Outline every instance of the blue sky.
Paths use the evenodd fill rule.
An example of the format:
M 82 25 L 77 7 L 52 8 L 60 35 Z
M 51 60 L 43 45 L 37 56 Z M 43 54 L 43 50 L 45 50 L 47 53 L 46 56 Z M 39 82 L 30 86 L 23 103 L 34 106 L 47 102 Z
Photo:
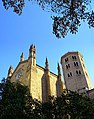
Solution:
M 14 69 L 17 65 L 20 59 L 20 56 L 23 51 L 26 59 L 28 58 L 28 53 L 30 45 L 33 43 L 36 45 L 37 55 L 37 64 L 38 64 L 44 67 L 45 65 L 45 61 L 46 57 L 48 57 L 50 68 L 50 70 L 57 74 L 57 62 L 61 62 L 60 61 L 61 56 L 70 51 L 79 51 L 83 55 L 90 78 L 94 88 L 94 29 L 89 29 L 87 24 L 86 23 L 82 23 L 81 28 L 80 26 L 79 31 L 76 35 L 68 34 L 69 35 L 65 37 L 67 38 L 57 39 L 54 34 L 53 36 L 52 29 L 52 23 L 53 23 L 50 17 L 51 14 L 47 12 L 42 10 L 39 6 L 35 4 L 31 4 L 31 2 L 28 2 L 25 7 L 21 16 L 19 16 L 13 12 L 12 13 L 12 9 L 10 9 L 7 11 L 3 8 L 1 0 L 0 3 L 0 50 L 0 80 L 4 77 L 8 76 L 7 75 L 8 69 L 10 65 L 12 65 Z

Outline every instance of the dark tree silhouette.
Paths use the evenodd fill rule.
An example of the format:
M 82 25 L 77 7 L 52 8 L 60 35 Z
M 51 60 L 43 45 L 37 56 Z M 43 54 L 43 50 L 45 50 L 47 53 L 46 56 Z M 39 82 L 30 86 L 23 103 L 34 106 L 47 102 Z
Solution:
M 78 94 L 78 93 L 65 90 L 63 92 L 61 96 L 59 97 L 49 97 L 49 98 L 48 102 L 42 103 L 36 99 L 32 99 L 32 98 L 29 93 L 29 91 L 27 87 L 22 85 L 22 84 L 18 82 L 14 83 L 12 83 L 8 80 L 4 80 L 3 78 L 3 80 L 0 84 L 0 119 L 90 119 L 94 119 L 94 100 L 89 99 L 89 98 L 84 95 Z
M 1 99 L 0 97 L 0 119 L 40 119 L 41 113 L 41 104 L 38 100 L 34 99 L 32 99 L 32 97 L 30 95 L 28 87 L 21 84 L 20 82 L 12 83 L 8 80 L 3 80 L 0 84 L 0 93 L 1 91 L 0 95 Z
M 91 2 L 93 1 L 89 0 L 27 0 L 30 1 L 35 1 L 38 5 L 42 7 L 43 10 L 48 9 L 52 12 L 55 13 L 52 17 L 53 21 L 53 34 L 55 34 L 57 38 L 61 38 L 62 37 L 64 38 L 67 34 L 69 32 L 73 34 L 76 34 L 78 31 L 79 26 L 81 25 L 81 21 L 87 21 L 87 22 L 89 26 L 90 27 L 94 27 L 94 12 L 92 7 L 91 6 Z M 5 8 L 6 9 L 11 8 L 9 7 L 13 8 L 13 11 L 17 13 L 19 16 L 22 12 L 23 8 L 25 5 L 25 0 L 2 0 L 3 4 L 3 5 Z
M 61 97 L 56 97 L 58 98 L 52 97 L 51 97 L 49 101 L 43 104 L 42 108 L 42 112 L 44 116 L 44 118 L 42 119 L 87 119 L 91 118 L 89 119 L 94 119 L 94 100 L 90 100 L 89 98 L 84 95 L 79 94 L 75 92 L 67 91 L 66 90 L 62 93 Z

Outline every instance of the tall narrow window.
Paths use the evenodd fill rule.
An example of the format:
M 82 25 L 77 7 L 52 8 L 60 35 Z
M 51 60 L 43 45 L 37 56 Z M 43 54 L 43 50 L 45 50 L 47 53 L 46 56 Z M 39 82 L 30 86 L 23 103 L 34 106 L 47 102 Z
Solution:
M 74 62 L 74 66 L 79 66 L 78 63 L 79 62 Z
M 75 60 L 76 60 L 76 56 L 72 56 L 72 59 Z
M 68 75 L 68 77 L 72 77 L 72 72 L 69 72 Z
M 76 66 L 78 66 L 78 62 L 76 62 Z
M 76 74 L 79 75 L 81 75 L 81 71 L 80 70 L 76 70 Z
M 76 73 L 78 76 L 78 71 L 76 69 Z
M 66 57 L 65 62 L 68 62 L 68 58 L 67 59 Z
M 70 68 L 70 64 L 68 64 L 68 68 Z
M 74 61 L 74 66 L 76 66 L 76 63 Z
M 68 69 L 68 66 L 66 64 L 66 69 Z
M 69 69 L 70 68 L 70 64 L 67 64 L 66 67 L 66 69 Z
M 70 77 L 69 73 L 68 72 L 68 77 Z
M 79 69 L 79 74 L 81 74 L 81 71 Z
M 72 73 L 70 71 L 70 76 L 72 76 Z

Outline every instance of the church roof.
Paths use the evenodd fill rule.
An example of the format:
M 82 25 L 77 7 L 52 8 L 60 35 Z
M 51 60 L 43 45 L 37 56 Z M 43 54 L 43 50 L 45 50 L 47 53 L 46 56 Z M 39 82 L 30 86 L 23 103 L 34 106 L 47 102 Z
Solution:
M 19 62 L 17 66 L 13 72 L 12 76 L 16 71 L 17 69 L 21 64 L 24 64 L 28 62 L 28 59 L 20 62 Z M 45 68 L 37 64 L 36 63 L 37 68 L 39 68 L 44 71 L 45 69 Z M 57 77 L 57 74 L 54 73 L 50 71 L 51 74 Z

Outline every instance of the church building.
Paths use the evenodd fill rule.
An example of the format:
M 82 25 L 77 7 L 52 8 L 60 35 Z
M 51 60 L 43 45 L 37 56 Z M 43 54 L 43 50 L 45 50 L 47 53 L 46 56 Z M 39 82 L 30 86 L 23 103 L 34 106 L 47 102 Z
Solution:
M 50 71 L 49 67 L 49 63 L 47 57 L 45 63 L 45 68 L 42 67 L 36 63 L 36 49 L 35 45 L 31 45 L 29 51 L 29 55 L 27 60 L 24 60 L 24 56 L 23 52 L 20 58 L 20 61 L 15 70 L 13 72 L 13 69 L 11 65 L 8 71 L 8 79 L 9 77 L 11 81 L 14 82 L 19 80 L 21 83 L 29 87 L 30 91 L 30 93 L 32 96 L 32 97 L 37 99 L 43 102 L 46 102 L 47 101 L 49 96 L 59 96 L 61 95 L 63 90 L 65 87 L 64 83 L 63 83 L 60 69 L 59 62 L 57 67 L 58 71 L 58 75 L 57 75 L 54 73 Z
M 12 82 L 19 81 L 23 84 L 29 87 L 30 91 L 30 93 L 32 96 L 32 97 L 37 99 L 43 102 L 45 102 L 47 101 L 49 96 L 60 96 L 62 93 L 63 89 L 65 89 L 65 88 L 69 90 L 81 92 L 82 93 L 86 91 L 87 90 L 91 90 L 92 88 L 89 76 L 84 62 L 83 57 L 80 52 L 69 52 L 62 56 L 61 59 L 61 64 L 63 72 L 64 77 L 64 81 L 63 83 L 62 76 L 59 63 L 58 64 L 57 68 L 58 72 L 58 74 L 56 74 L 50 71 L 49 67 L 49 63 L 47 57 L 45 63 L 45 67 L 43 67 L 37 64 L 36 61 L 36 49 L 35 45 L 31 45 L 29 51 L 29 55 L 27 60 L 24 60 L 24 56 L 23 52 L 20 58 L 20 61 L 14 71 L 13 70 L 12 66 L 11 65 L 8 71 L 8 77 Z M 94 95 L 93 92 L 92 95 Z

